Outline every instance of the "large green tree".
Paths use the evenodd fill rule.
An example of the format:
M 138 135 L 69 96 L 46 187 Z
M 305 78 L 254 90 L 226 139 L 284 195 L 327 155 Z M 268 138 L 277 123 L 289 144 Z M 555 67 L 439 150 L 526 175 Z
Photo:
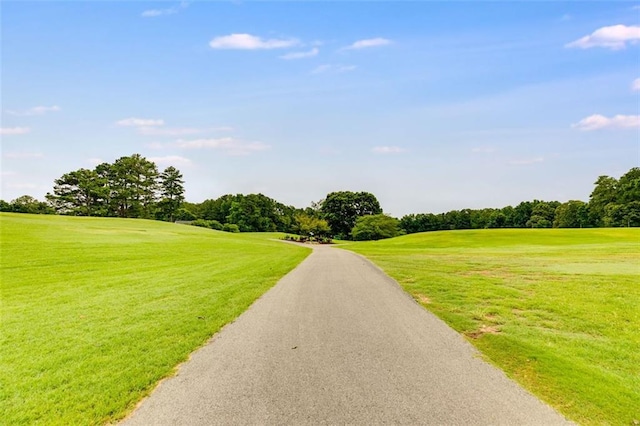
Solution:
M 111 191 L 111 198 L 112 206 L 119 217 L 133 217 L 150 218 L 156 200 L 158 185 L 158 170 L 156 164 L 136 153 L 128 157 L 122 157 L 116 160 L 111 167 L 111 171 L 109 175 L 109 183 Z
M 103 204 L 108 190 L 106 187 L 107 180 L 101 177 L 95 170 L 82 169 L 65 174 L 54 182 L 53 194 L 48 193 L 46 197 L 56 210 L 59 213 L 83 216 L 90 216 L 99 215 L 103 209 Z
M 376 240 L 394 237 L 400 235 L 400 222 L 396 219 L 387 215 L 381 214 L 377 214 L 375 215 L 369 215 L 358 217 L 356 223 L 351 232 L 351 236 L 355 241 L 372 240 Z
M 571 200 L 560 205 L 556 208 L 553 226 L 560 228 L 581 228 L 589 226 L 588 205 L 584 202 L 577 200 Z
M 604 176 L 599 176 L 595 183 L 595 187 L 590 196 L 589 204 L 590 220 L 596 226 L 604 226 L 605 209 L 608 204 L 616 202 L 618 181 L 614 178 L 602 175 Z
M 158 211 L 157 215 L 161 220 L 174 221 L 175 219 L 176 213 L 184 200 L 184 181 L 183 176 L 177 168 L 170 166 L 165 169 L 159 176 L 160 186 L 160 199 L 158 203 Z
M 355 224 L 358 217 L 369 215 L 382 214 L 382 210 L 378 201 L 373 194 L 366 192 L 339 191 L 328 194 L 322 204 L 320 209 L 335 236 L 339 238 L 348 238 Z

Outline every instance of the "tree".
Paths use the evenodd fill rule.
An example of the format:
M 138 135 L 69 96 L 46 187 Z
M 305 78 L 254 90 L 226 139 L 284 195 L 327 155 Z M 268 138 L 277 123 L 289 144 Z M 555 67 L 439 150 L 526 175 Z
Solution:
M 160 182 L 160 200 L 158 203 L 159 215 L 161 219 L 174 222 L 176 213 L 184 200 L 184 182 L 183 177 L 179 170 L 172 166 L 165 169 L 159 176 Z
M 65 174 L 54 182 L 54 194 L 47 194 L 46 197 L 54 207 L 58 213 L 85 216 L 90 216 L 99 215 L 107 191 L 105 190 L 106 180 L 98 175 L 96 170 L 80 169 Z
M 576 200 L 572 200 L 562 204 L 556 208 L 554 221 L 553 223 L 553 227 L 562 228 L 580 228 L 589 226 L 588 207 L 586 203 Z
M 375 215 L 369 215 L 358 217 L 356 223 L 351 232 L 351 236 L 355 241 L 372 240 L 376 240 L 394 237 L 400 235 L 400 222 L 396 219 L 387 215 L 381 214 L 377 214 Z
M 590 220 L 596 226 L 604 226 L 605 209 L 607 205 L 616 201 L 618 181 L 614 178 L 607 176 L 599 176 L 595 183 L 596 186 L 590 196 L 589 204 Z
M 31 196 L 27 195 L 23 195 L 11 201 L 10 206 L 10 211 L 17 213 L 40 214 L 53 214 L 54 212 L 53 208 L 45 202 L 40 201 Z
M 355 225 L 357 218 L 362 216 L 382 214 L 382 210 L 376 197 L 372 193 L 363 192 L 339 191 L 328 194 L 322 203 L 321 210 L 322 214 L 327 221 L 334 235 L 341 239 L 349 236 L 352 229 Z
M 151 217 L 151 211 L 156 199 L 158 172 L 156 164 L 138 154 L 133 154 L 132 156 L 119 158 L 113 164 L 110 169 L 109 178 L 109 184 L 111 191 L 111 197 L 112 206 L 119 217 L 138 217 L 147 218 Z
M 616 202 L 619 204 L 625 204 L 633 202 L 640 202 L 640 168 L 634 167 L 622 176 L 619 178 L 616 193 Z
M 324 238 L 329 234 L 330 228 L 326 220 L 311 216 L 304 213 L 299 213 L 295 215 L 296 227 L 297 231 L 301 236 L 308 237 L 313 237 Z

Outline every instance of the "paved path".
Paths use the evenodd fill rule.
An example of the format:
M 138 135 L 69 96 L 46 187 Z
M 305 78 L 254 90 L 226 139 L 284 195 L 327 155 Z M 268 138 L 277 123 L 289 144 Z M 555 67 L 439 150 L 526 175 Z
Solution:
M 365 259 L 347 251 L 321 246 L 233 323 L 226 327 L 207 345 L 193 354 L 174 377 L 163 382 L 126 421 L 125 425 L 302 424 L 376 424 L 541 425 L 566 424 L 564 419 L 511 381 L 500 371 L 481 360 L 470 344 L 410 298 L 398 285 Z

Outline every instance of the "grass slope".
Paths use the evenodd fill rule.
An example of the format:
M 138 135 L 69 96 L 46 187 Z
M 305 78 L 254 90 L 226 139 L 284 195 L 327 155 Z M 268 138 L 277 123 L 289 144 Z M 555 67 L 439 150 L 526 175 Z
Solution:
M 307 249 L 268 240 L 264 236 L 231 234 L 199 228 L 153 221 L 0 214 L 1 249 L 2 311 L 0 381 L 0 424 L 101 424 L 119 419 L 193 351 L 224 325 L 232 320 L 309 254 Z
M 610 424 L 631 425 L 640 419 L 640 229 L 552 230 L 500 230 L 454 231 L 415 234 L 384 241 L 348 244 L 343 247 L 365 255 L 392 276 L 418 301 L 468 338 L 489 359 L 516 380 L 573 420 L 583 424 Z

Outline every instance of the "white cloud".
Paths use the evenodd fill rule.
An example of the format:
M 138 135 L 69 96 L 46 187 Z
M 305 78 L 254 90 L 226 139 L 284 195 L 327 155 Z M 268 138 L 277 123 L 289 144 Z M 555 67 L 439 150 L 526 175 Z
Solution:
M 595 47 L 602 47 L 617 50 L 624 49 L 629 44 L 634 44 L 640 41 L 640 26 L 635 26 L 615 25 L 613 26 L 603 27 L 598 29 L 591 34 L 565 45 L 568 48 L 578 48 L 585 49 Z
M 183 166 L 187 166 L 191 164 L 191 160 L 185 157 L 174 155 L 167 155 L 169 156 L 157 157 L 153 157 L 147 158 L 153 162 L 162 165 L 167 164 L 165 165 L 170 165 L 177 166 L 175 165 Z
M 373 153 L 384 154 L 388 154 L 401 153 L 406 151 L 405 149 L 395 146 L 381 146 L 372 148 Z
M 254 152 L 267 150 L 271 147 L 261 142 L 249 142 L 230 137 L 225 137 L 223 138 L 197 139 L 193 140 L 179 140 L 175 143 L 178 147 L 186 149 L 218 149 L 224 151 L 230 155 L 248 155 Z
M 357 68 L 355 65 L 342 65 L 338 64 L 334 65 L 330 64 L 324 64 L 317 67 L 310 72 L 313 74 L 320 74 L 330 72 L 337 73 L 341 73 L 353 71 Z
M 370 39 L 365 39 L 357 41 L 343 49 L 347 50 L 354 50 L 373 47 L 384 46 L 392 44 L 391 40 L 383 38 L 374 38 Z
M 150 149 L 155 150 L 161 150 L 165 148 L 165 144 L 158 142 L 150 142 L 152 143 L 147 143 L 145 146 Z
M 128 118 L 116 122 L 117 126 L 132 127 L 143 127 L 160 126 L 164 126 L 164 120 L 160 119 L 150 119 L 132 118 Z
M 599 114 L 595 114 L 581 120 L 577 123 L 572 124 L 572 128 L 587 131 L 602 129 L 631 128 L 640 128 L 640 115 L 616 115 L 610 118 Z
M 155 9 L 147 10 L 141 13 L 141 17 L 149 18 L 168 15 L 176 14 L 181 10 L 187 8 L 190 3 L 183 1 L 178 5 L 170 8 L 162 9 Z
M 317 56 L 319 52 L 318 48 L 315 47 L 311 49 L 312 50 L 301 52 L 293 52 L 280 56 L 281 59 L 289 60 L 307 58 Z
M 210 41 L 209 46 L 214 49 L 233 49 L 246 50 L 269 49 L 287 48 L 300 44 L 296 39 L 270 39 L 264 40 L 259 37 L 244 33 L 240 34 L 232 34 L 225 36 L 216 37 Z
M 94 166 L 96 166 L 105 162 L 105 161 L 99 158 L 90 158 L 86 160 L 88 163 Z
M 476 147 L 472 149 L 472 152 L 477 153 L 493 153 L 497 150 L 495 148 L 491 147 Z
M 0 128 L 0 135 L 18 135 L 25 134 L 30 132 L 30 128 L 26 127 L 15 127 L 11 128 Z
M 509 162 L 509 164 L 514 165 L 527 165 L 544 162 L 544 157 L 536 157 L 534 158 L 513 160 Z
M 139 134 L 143 135 L 152 136 L 181 136 L 192 135 L 202 133 L 202 129 L 190 128 L 168 128 L 150 127 L 142 126 L 137 129 Z
M 42 115 L 49 112 L 57 112 L 61 110 L 60 106 L 54 105 L 52 106 L 38 106 L 30 108 L 24 111 L 14 111 L 8 110 L 7 112 L 12 115 L 17 116 L 29 116 Z
M 38 152 L 9 152 L 4 154 L 5 159 L 6 158 L 13 159 L 26 159 L 43 158 L 44 156 L 42 153 Z
M 13 189 L 18 189 L 22 190 L 26 189 L 28 190 L 37 189 L 38 185 L 31 183 L 10 183 L 6 185 L 8 186 L 6 187 Z
M 633 91 L 640 91 L 640 78 L 636 78 L 632 83 L 632 85 L 631 87 Z

